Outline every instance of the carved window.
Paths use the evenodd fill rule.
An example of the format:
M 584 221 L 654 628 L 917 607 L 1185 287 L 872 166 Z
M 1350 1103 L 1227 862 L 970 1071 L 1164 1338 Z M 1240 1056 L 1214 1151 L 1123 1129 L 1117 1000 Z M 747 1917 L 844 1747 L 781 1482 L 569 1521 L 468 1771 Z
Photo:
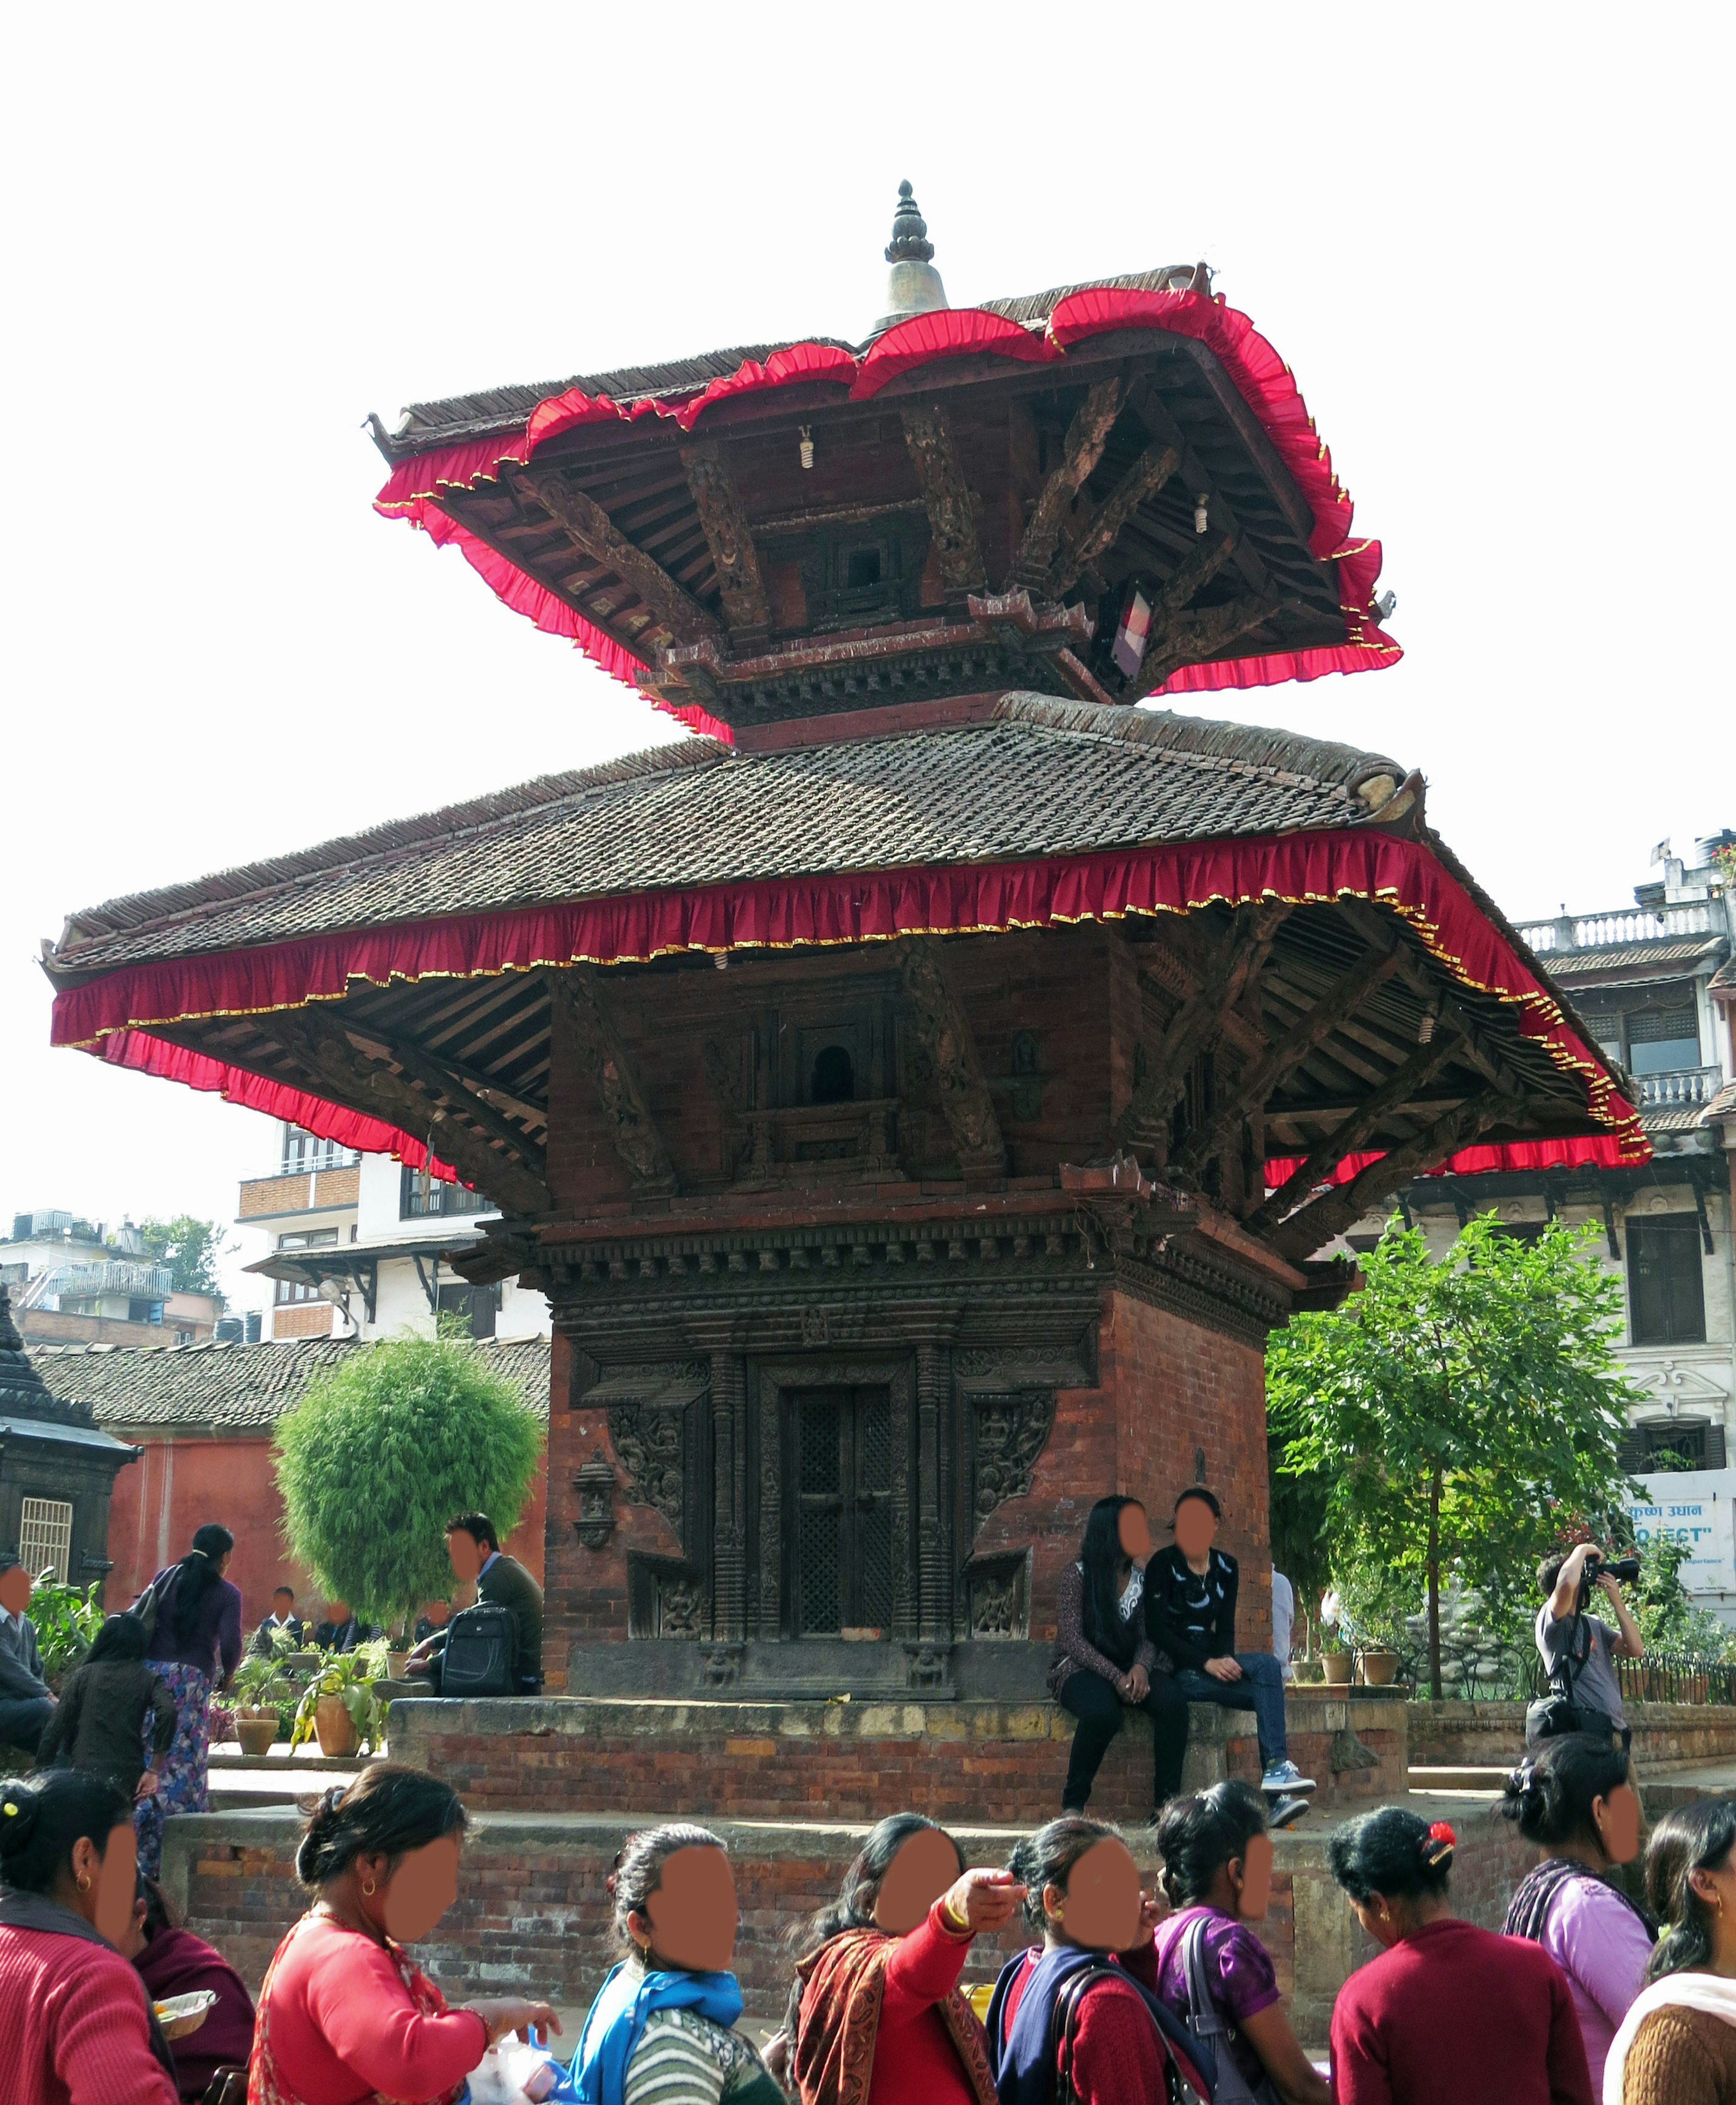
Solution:
M 840 1044 L 830 1044 L 822 1048 L 814 1061 L 810 1083 L 810 1101 L 816 1105 L 850 1102 L 855 1098 L 855 1067 L 849 1049 Z
M 794 1595 L 797 1636 L 835 1634 L 846 1631 L 887 1632 L 894 1621 L 894 1439 L 890 1391 L 886 1387 L 837 1388 L 798 1391 L 792 1398 L 795 1451 Z

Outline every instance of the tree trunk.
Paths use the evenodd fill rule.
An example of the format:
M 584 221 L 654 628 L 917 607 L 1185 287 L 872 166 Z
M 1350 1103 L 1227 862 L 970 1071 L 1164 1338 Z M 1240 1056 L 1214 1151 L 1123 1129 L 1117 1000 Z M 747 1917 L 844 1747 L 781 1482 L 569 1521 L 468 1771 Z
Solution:
M 1442 1486 L 1442 1471 L 1438 1466 L 1431 1475 L 1426 1570 L 1428 1596 L 1429 1666 L 1432 1700 L 1438 1702 L 1443 1700 L 1440 1642 L 1439 1588 L 1439 1511 Z

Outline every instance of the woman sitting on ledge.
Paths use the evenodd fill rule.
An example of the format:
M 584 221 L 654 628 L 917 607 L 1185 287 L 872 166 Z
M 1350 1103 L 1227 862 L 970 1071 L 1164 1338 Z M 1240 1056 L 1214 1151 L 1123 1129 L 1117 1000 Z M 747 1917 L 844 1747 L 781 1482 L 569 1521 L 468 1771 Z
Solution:
M 1097 1500 L 1088 1516 L 1078 1561 L 1065 1566 L 1060 1577 L 1055 1653 L 1048 1674 L 1049 1692 L 1078 1719 L 1062 1799 L 1063 1811 L 1082 1811 L 1090 1799 L 1094 1777 L 1127 1709 L 1143 1709 L 1152 1720 L 1154 1745 L 1154 1805 L 1158 1810 L 1180 1790 L 1188 1727 L 1187 1703 L 1171 1678 L 1156 1670 L 1157 1651 L 1144 1629 L 1145 1565 L 1152 1550 L 1144 1505 L 1130 1497 L 1112 1495 Z
M 966 1870 L 962 1852 L 951 1836 L 925 1817 L 907 1812 L 880 1821 L 846 1871 L 841 1895 L 803 1926 L 789 2022 L 789 2064 L 802 2105 L 895 2105 L 913 2098 L 928 2105 L 996 2105 L 984 2031 L 957 1983 L 976 1934 L 997 1932 L 1016 1915 L 1024 1888 L 1000 1868 Z
M 408 2105 L 452 2105 L 468 2094 L 466 2080 L 495 2039 L 529 2024 L 560 2027 L 548 2004 L 511 1999 L 480 1999 L 454 2012 L 401 1948 L 428 1935 L 454 1901 L 465 1812 L 455 1793 L 435 1777 L 399 1766 L 372 1766 L 347 1790 L 328 1790 L 306 1821 L 295 1859 L 297 1877 L 316 1898 L 277 1948 L 261 1991 L 248 2078 L 248 2105 L 364 2105 L 377 2095 Z

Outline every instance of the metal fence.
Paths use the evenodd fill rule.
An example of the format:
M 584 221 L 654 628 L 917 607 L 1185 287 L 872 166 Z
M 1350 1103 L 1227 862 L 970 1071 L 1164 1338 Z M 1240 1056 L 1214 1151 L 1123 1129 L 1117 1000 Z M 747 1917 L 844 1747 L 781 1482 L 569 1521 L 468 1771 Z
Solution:
M 1698 1704 L 1736 1704 L 1736 1662 L 1720 1660 L 1694 1651 L 1649 1651 L 1638 1660 L 1622 1658 L 1615 1662 L 1623 1702 L 1650 1701 Z M 1528 1699 L 1546 1693 L 1550 1684 L 1541 1659 L 1533 1650 L 1526 1665 L 1525 1692 Z

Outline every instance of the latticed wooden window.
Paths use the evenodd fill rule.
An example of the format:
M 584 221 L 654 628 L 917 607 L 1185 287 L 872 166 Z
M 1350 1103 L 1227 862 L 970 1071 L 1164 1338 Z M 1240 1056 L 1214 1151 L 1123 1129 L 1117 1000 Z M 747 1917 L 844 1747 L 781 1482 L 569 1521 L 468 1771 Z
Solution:
M 1706 1335 L 1701 1245 L 1696 1221 L 1690 1218 L 1628 1222 L 1631 1335 L 1634 1344 L 1676 1344 L 1705 1342 Z
M 835 1634 L 846 1629 L 887 1631 L 893 1620 L 894 1458 L 891 1399 L 887 1388 L 837 1388 L 801 1392 L 793 1398 L 796 1453 L 795 1619 L 797 1635 Z
M 69 1581 L 74 1508 L 69 1502 L 27 1496 L 22 1499 L 20 1544 L 20 1562 L 33 1579 L 49 1577 L 62 1584 Z

